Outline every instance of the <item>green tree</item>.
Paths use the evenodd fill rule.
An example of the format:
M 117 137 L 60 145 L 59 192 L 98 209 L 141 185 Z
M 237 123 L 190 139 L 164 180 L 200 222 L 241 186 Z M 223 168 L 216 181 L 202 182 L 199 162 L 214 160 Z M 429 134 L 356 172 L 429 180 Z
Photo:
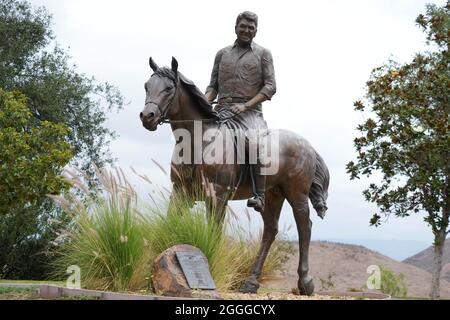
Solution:
M 352 161 L 347 164 L 347 170 L 352 179 L 371 175 L 376 172 L 381 173 L 381 182 L 371 184 L 363 193 L 366 200 L 377 204 L 381 213 L 375 214 L 371 220 L 371 225 L 380 225 L 381 215 L 389 216 L 392 212 L 396 217 L 405 217 L 414 213 L 425 212 L 425 222 L 430 226 L 434 236 L 434 253 L 433 272 L 430 297 L 434 299 L 439 298 L 439 282 L 442 265 L 442 255 L 446 237 L 449 233 L 449 220 L 450 198 L 449 194 L 450 156 L 449 114 L 450 102 L 450 74 L 449 61 L 450 17 L 450 2 L 443 6 L 427 5 L 425 15 L 419 15 L 415 22 L 426 32 L 430 50 L 424 53 L 416 54 L 411 63 L 401 64 L 391 61 L 373 71 L 367 85 L 367 95 L 365 100 L 355 102 L 355 110 L 363 112 L 368 110 L 368 119 L 357 128 L 362 134 L 353 141 L 358 154 L 356 163 Z
M 39 203 L 31 204 L 6 214 L 0 215 L 0 279 L 16 279 L 39 280 L 51 278 L 51 270 L 49 266 L 54 259 L 53 246 L 53 242 L 61 232 L 61 228 L 68 225 L 72 220 L 73 217 L 61 210 L 54 210 L 52 201 L 44 201 Z
M 27 124 L 27 131 L 39 128 L 49 131 L 53 124 L 57 124 L 57 129 L 68 128 L 65 140 L 71 147 L 72 155 L 70 164 L 93 176 L 95 171 L 91 164 L 96 163 L 99 168 L 113 161 L 109 151 L 109 143 L 115 133 L 105 127 L 106 113 L 121 108 L 123 104 L 123 98 L 117 89 L 107 83 L 99 83 L 94 79 L 78 72 L 75 66 L 71 64 L 69 55 L 54 43 L 54 37 L 50 27 L 51 17 L 45 8 L 33 8 L 26 0 L 0 0 L 0 88 L 8 92 L 21 92 L 26 96 L 30 114 Z M 0 207 L 4 214 L 0 216 L 0 240 L 1 252 L 10 254 L 0 254 L 0 276 L 38 278 L 44 269 L 42 251 L 49 246 L 55 231 L 59 228 L 53 221 L 68 222 L 61 210 L 55 207 L 44 195 L 60 188 L 59 182 L 49 179 L 48 190 L 38 189 L 24 183 L 34 174 L 27 175 L 28 170 L 34 166 L 37 159 L 25 156 L 24 160 L 17 158 L 16 166 L 24 161 L 23 165 L 27 169 L 20 171 L 14 182 L 23 179 L 21 183 L 13 183 L 0 176 L 0 187 L 8 191 L 8 196 L 0 200 Z M 46 163 L 53 169 L 61 167 L 59 162 L 51 162 L 49 157 Z M 20 146 L 10 146 L 11 154 L 21 151 Z M 50 157 L 57 149 L 47 147 Z M 13 208 L 8 206 L 14 198 L 18 200 Z M 24 204 L 23 200 L 30 201 Z
M 43 254 L 49 241 L 53 240 L 57 225 L 49 220 L 56 218 L 55 214 L 41 214 L 43 207 L 50 205 L 40 200 L 48 194 L 58 194 L 68 188 L 68 184 L 60 176 L 61 169 L 72 159 L 71 145 L 66 141 L 69 133 L 67 126 L 44 121 L 38 126 L 33 125 L 31 114 L 26 105 L 26 99 L 21 93 L 9 93 L 0 89 L 0 220 L 0 242 L 2 249 L 0 253 L 0 277 L 6 277 L 10 275 L 24 274 L 29 278 L 39 277 L 38 274 L 43 274 L 47 257 Z M 64 215 L 60 215 L 59 219 L 64 219 Z
M 69 132 L 68 128 L 64 125 L 43 121 L 39 127 L 31 125 L 31 114 L 25 104 L 26 99 L 22 94 L 14 93 L 8 93 L 0 89 L 0 146 L 1 150 L 0 157 L 0 214 L 5 214 L 40 200 L 48 194 L 58 194 L 68 186 L 60 175 L 62 168 L 69 162 L 72 157 L 70 145 L 66 140 Z
M 68 140 L 73 149 L 74 158 L 70 163 L 89 173 L 95 173 L 90 163 L 95 163 L 99 168 L 112 161 L 108 147 L 110 139 L 114 137 L 114 133 L 104 126 L 106 119 L 106 112 L 115 109 L 120 109 L 123 105 L 123 98 L 117 89 L 107 83 L 97 83 L 95 79 L 86 76 L 77 72 L 75 66 L 70 64 L 68 55 L 64 50 L 53 44 L 54 37 L 50 27 L 51 17 L 44 8 L 33 9 L 27 1 L 21 0 L 0 0 L 0 87 L 7 91 L 21 91 L 28 99 L 28 105 L 32 114 L 33 123 L 37 125 L 42 121 L 49 121 L 64 124 L 71 129 Z

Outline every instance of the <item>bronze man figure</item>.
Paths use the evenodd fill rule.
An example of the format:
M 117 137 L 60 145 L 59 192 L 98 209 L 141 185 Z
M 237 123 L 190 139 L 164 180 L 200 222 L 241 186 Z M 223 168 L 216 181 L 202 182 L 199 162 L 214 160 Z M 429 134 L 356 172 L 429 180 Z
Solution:
M 220 50 L 216 55 L 210 83 L 206 91 L 206 97 L 210 103 L 218 96 L 218 104 L 215 109 L 220 113 L 224 111 L 232 112 L 237 115 L 232 118 L 239 128 L 244 130 L 253 129 L 265 131 L 267 127 L 262 111 L 262 102 L 270 100 L 276 91 L 276 85 L 272 55 L 270 51 L 252 42 L 257 32 L 258 18 L 256 14 L 247 11 L 240 14 L 237 18 L 235 28 L 237 39 L 234 44 Z M 250 164 L 254 198 L 248 200 L 247 206 L 252 207 L 261 213 L 264 209 L 264 200 L 266 176 L 262 174 L 260 158 L 257 154 L 257 164 Z

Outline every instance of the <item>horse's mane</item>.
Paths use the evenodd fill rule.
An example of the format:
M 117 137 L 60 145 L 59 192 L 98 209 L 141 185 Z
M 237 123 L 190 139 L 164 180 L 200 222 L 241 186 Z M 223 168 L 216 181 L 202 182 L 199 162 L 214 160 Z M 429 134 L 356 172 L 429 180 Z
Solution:
M 194 82 L 185 77 L 182 73 L 179 72 L 176 74 L 169 68 L 164 67 L 159 69 L 154 73 L 160 76 L 169 78 L 176 83 L 177 81 L 177 76 L 185 87 L 191 96 L 195 101 L 197 106 L 209 117 L 219 119 L 218 113 L 214 110 L 212 106 L 208 101 L 205 96 L 200 90 L 194 83 Z

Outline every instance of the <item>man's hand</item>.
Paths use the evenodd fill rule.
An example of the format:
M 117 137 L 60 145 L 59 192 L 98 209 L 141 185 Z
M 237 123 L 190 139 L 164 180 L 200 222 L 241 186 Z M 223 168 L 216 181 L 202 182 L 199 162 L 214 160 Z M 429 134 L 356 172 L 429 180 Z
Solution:
M 206 91 L 205 96 L 206 98 L 210 104 L 212 103 L 217 96 L 217 92 L 215 90 L 211 90 L 207 92 Z
M 247 107 L 245 104 L 235 104 L 230 107 L 230 109 L 233 113 L 238 114 L 245 112 L 248 108 Z

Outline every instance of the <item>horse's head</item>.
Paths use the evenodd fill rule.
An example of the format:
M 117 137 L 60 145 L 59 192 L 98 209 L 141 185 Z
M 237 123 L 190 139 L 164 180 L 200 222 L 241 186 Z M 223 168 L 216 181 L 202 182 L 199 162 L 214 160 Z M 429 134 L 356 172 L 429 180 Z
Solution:
M 144 110 L 140 114 L 140 118 L 144 127 L 151 131 L 156 131 L 158 124 L 167 119 L 171 112 L 177 112 L 172 107 L 178 92 L 178 85 L 179 81 L 178 74 L 178 63 L 176 59 L 172 57 L 172 64 L 171 69 L 167 68 L 159 68 L 152 58 L 149 59 L 150 65 L 154 73 L 145 84 L 146 97 Z

